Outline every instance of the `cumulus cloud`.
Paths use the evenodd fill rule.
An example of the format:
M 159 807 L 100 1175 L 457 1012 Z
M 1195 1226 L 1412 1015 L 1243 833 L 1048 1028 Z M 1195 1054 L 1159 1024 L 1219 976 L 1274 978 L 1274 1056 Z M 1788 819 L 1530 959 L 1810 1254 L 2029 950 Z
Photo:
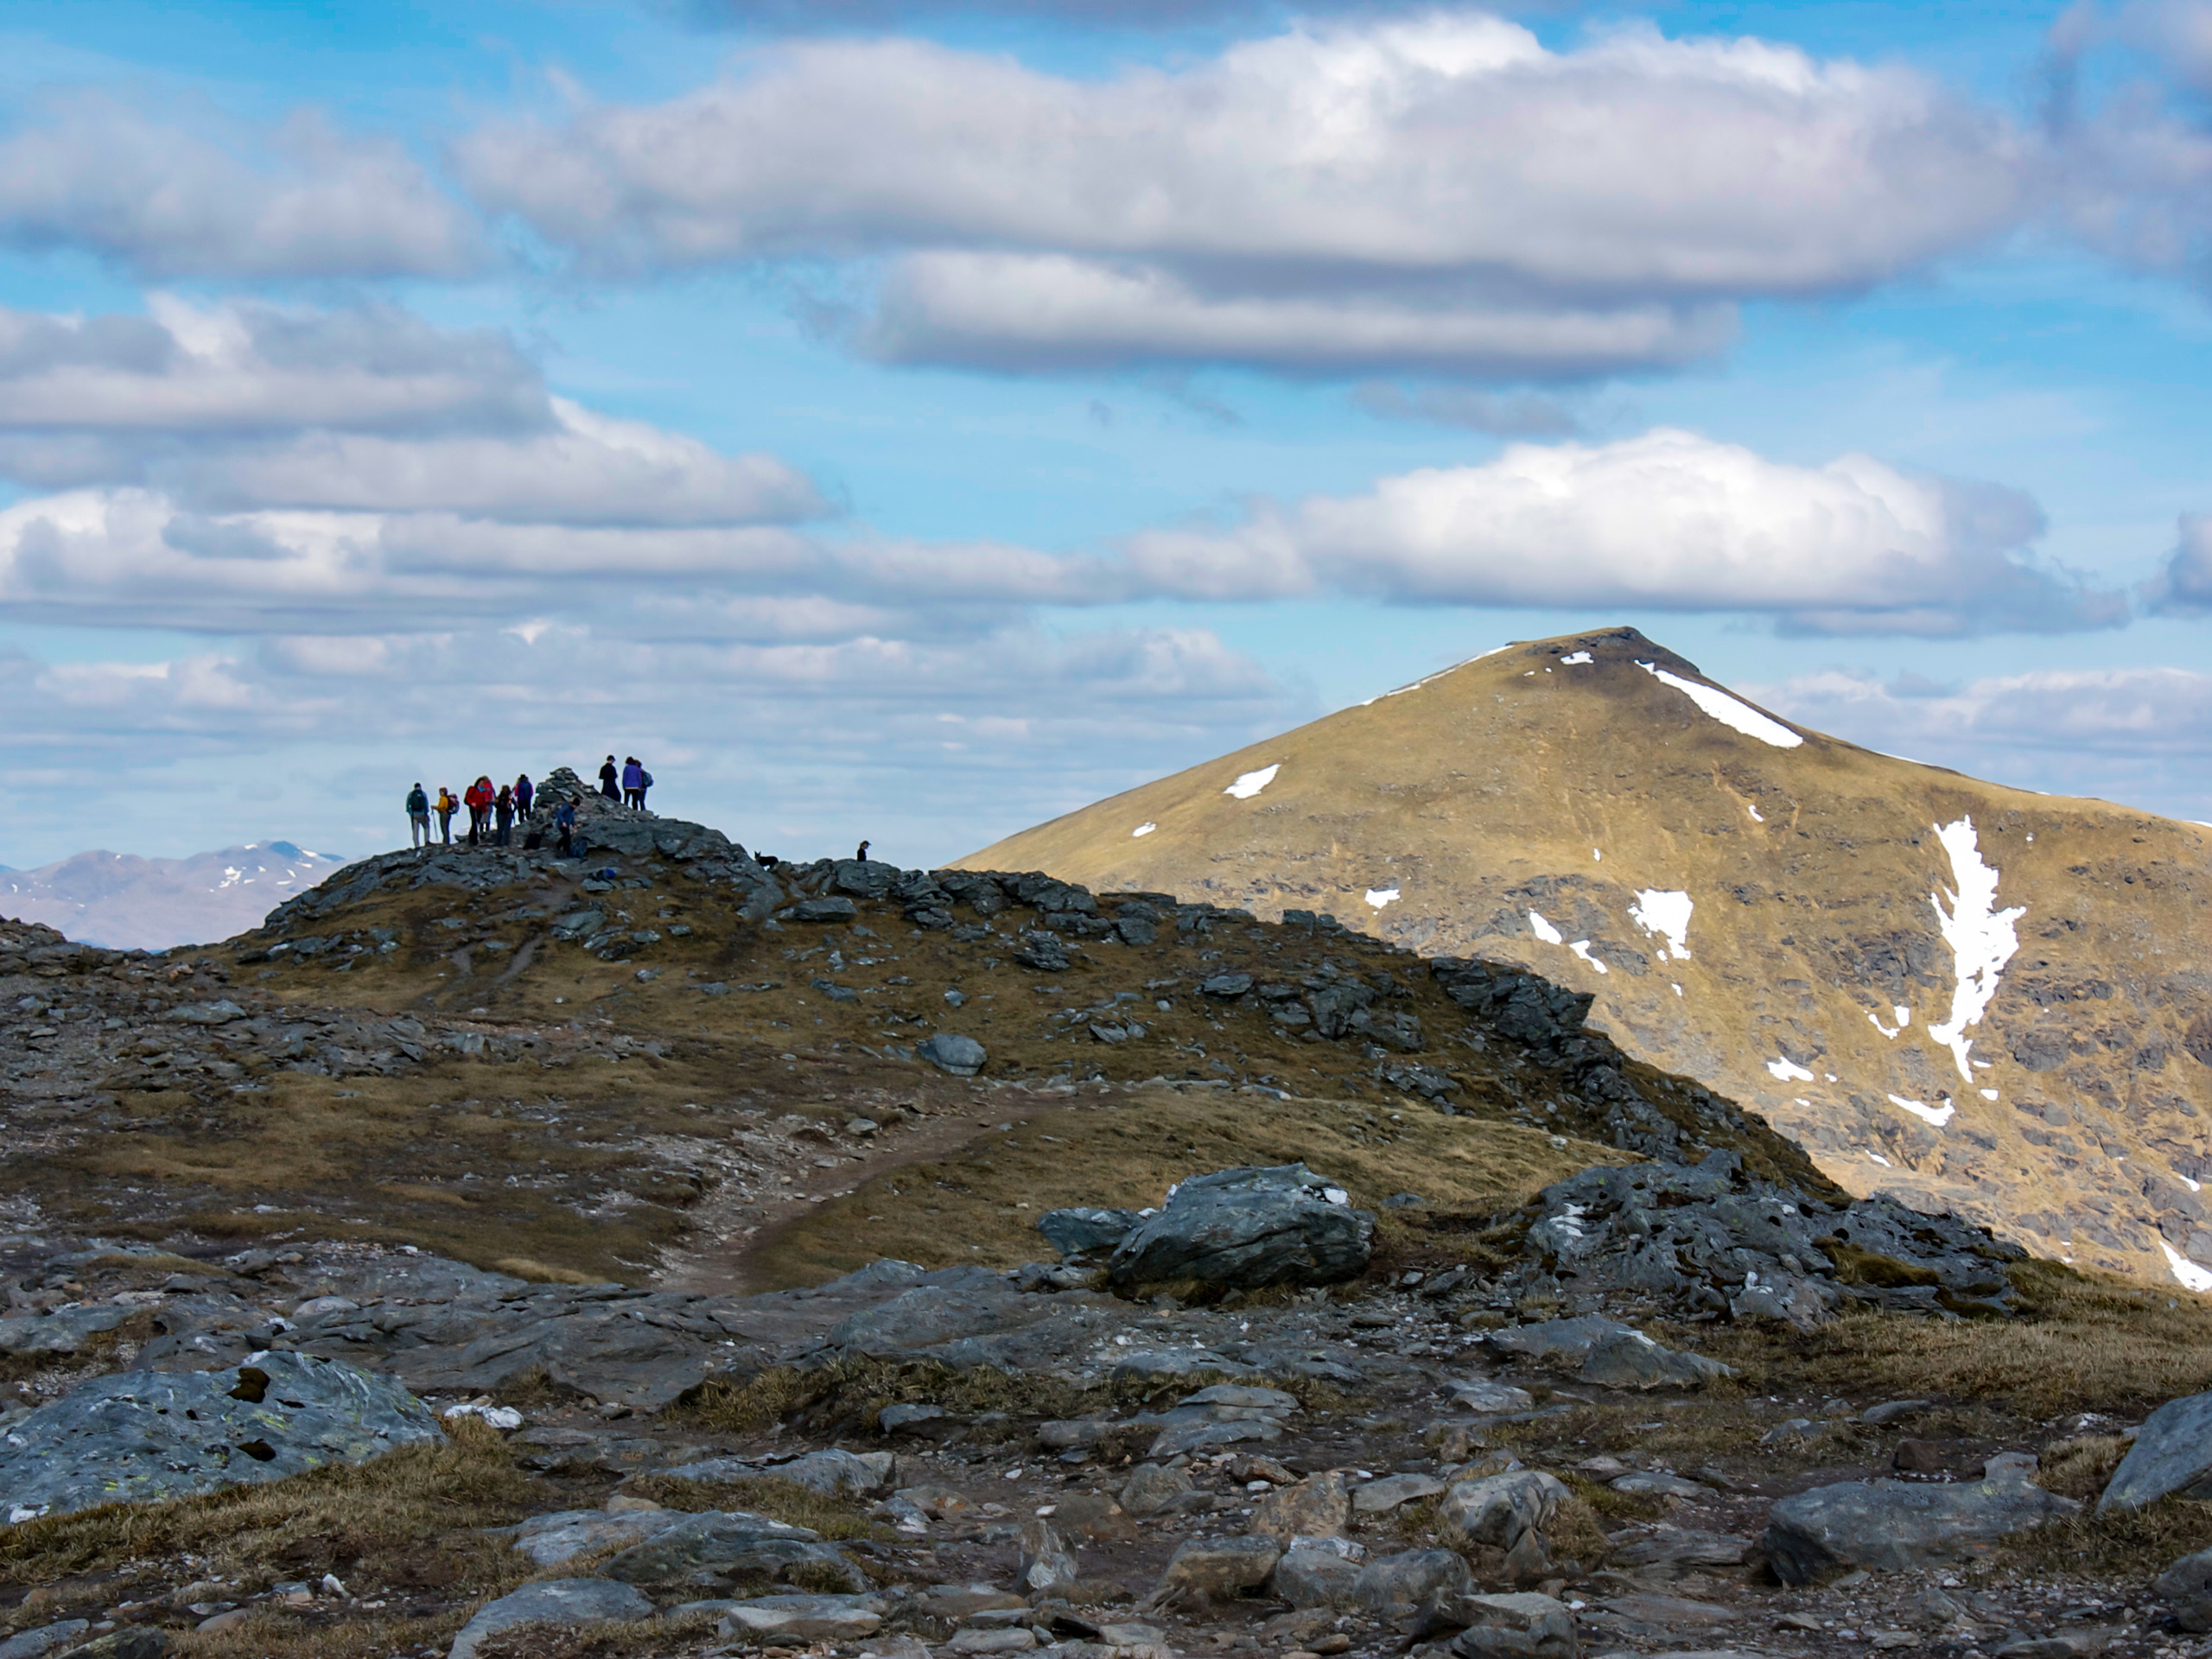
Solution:
M 1533 607 L 1592 606 L 1767 613 L 1802 632 L 1953 634 L 1999 628 L 2050 630 L 2116 625 L 2128 615 L 2124 596 L 2086 588 L 2030 561 L 2025 546 L 2043 531 L 2043 515 L 2028 497 L 2000 486 L 1905 474 L 1862 454 L 1815 467 L 1783 463 L 1685 431 L 1662 429 L 1611 444 L 1515 445 L 1482 466 L 1423 470 L 1384 479 L 1362 496 L 1313 498 L 1294 507 L 1257 502 L 1232 529 L 1155 531 L 1133 538 L 1126 551 L 1135 570 L 1161 590 L 1203 599 L 1281 597 L 1339 590 L 1405 601 Z
M 22 250 L 81 249 L 153 277 L 462 276 L 486 268 L 492 253 L 475 216 L 447 197 L 397 142 L 342 133 L 320 113 L 303 111 L 269 130 L 246 130 L 215 120 L 161 117 L 101 92 L 50 96 L 21 112 L 0 137 L 0 245 Z
M 1673 40 L 1629 29 L 1555 53 L 1517 24 L 1475 13 L 1312 24 L 1177 69 L 1135 68 L 1095 82 L 1052 76 L 1003 58 L 914 41 L 806 41 L 750 56 L 728 79 L 656 106 L 586 106 L 563 124 L 498 123 L 464 138 L 455 164 L 480 200 L 602 269 L 651 270 L 800 257 L 873 257 L 884 274 L 855 338 L 877 356 L 1016 370 L 1223 360 L 1320 374 L 1417 367 L 1528 378 L 1676 365 L 1726 343 L 1739 300 L 1850 292 L 1919 268 L 2016 223 L 2034 169 L 2033 144 L 1904 68 L 1867 67 L 1750 41 Z
M 827 511 L 810 480 L 773 456 L 721 454 L 689 436 L 601 415 L 548 392 L 536 367 L 502 334 L 440 330 L 390 306 L 315 312 L 244 303 L 199 306 L 156 296 L 145 317 L 66 318 L 0 311 L 0 474 L 45 491 L 0 511 L 0 602 L 22 613 L 144 626 L 168 621 L 227 630 L 359 626 L 356 608 L 436 626 L 530 604 L 535 590 L 573 589 L 559 604 L 578 605 L 589 585 L 639 587 L 679 578 L 745 582 L 809 580 L 819 554 L 781 527 Z

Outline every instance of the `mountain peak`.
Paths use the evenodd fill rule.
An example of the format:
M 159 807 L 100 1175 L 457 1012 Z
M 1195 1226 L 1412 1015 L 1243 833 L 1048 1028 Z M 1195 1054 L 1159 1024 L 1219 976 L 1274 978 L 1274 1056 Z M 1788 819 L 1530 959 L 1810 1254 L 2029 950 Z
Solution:
M 1926 1210 L 1958 1209 L 2043 1255 L 2173 1282 L 2212 1271 L 2212 1223 L 2191 1195 L 2212 1173 L 2212 1027 L 2191 976 L 2212 915 L 2212 859 L 2197 829 L 2099 802 L 2040 796 L 1897 759 L 1796 727 L 1738 695 L 1636 630 L 1619 626 L 1506 645 L 1306 726 L 1020 833 L 961 861 L 965 868 L 1036 868 L 1100 889 L 1139 888 L 1245 907 L 1268 919 L 1291 910 L 1320 912 L 1425 954 L 1510 961 L 1594 996 L 1593 1019 L 1632 1053 L 1741 1098 L 1808 1148 L 1832 1178 L 1856 1192 L 1885 1188 Z

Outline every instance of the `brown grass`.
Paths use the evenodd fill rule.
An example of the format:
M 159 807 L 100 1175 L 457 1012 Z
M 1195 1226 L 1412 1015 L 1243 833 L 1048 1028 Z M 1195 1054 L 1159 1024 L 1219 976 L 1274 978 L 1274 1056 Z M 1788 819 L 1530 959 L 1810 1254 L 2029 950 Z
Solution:
M 982 1135 L 957 1156 L 909 1166 L 814 1208 L 753 1256 L 762 1288 L 814 1283 L 887 1255 L 933 1267 L 964 1263 L 1007 1267 L 1056 1255 L 1035 1227 L 1046 1211 L 1066 1205 L 1155 1206 L 1177 1180 L 1230 1166 L 1300 1161 L 1344 1183 L 1357 1205 L 1373 1209 L 1395 1192 L 1411 1192 L 1450 1211 L 1486 1215 L 1521 1205 L 1542 1186 L 1597 1162 L 1623 1162 L 1626 1154 L 1572 1139 L 1557 1147 L 1547 1134 L 1503 1123 L 1365 1103 L 1304 1098 L 1279 1101 L 1219 1090 L 1138 1090 L 1106 1109 L 1055 1115 L 1049 1134 L 1017 1121 L 1007 1132 Z M 1390 1216 L 1383 1224 L 1389 1261 L 1452 1252 L 1452 1240 Z
M 2147 1579 L 2162 1572 L 2178 1557 L 2212 1546 L 2212 1504 L 2171 1498 L 2135 1512 L 2106 1515 L 2087 1505 L 2081 1514 L 2045 1526 L 2011 1541 L 1998 1558 L 2043 1573 L 2092 1573 Z
M 2130 1442 L 2117 1435 L 2086 1435 L 2065 1440 L 2044 1450 L 2036 1479 L 2046 1490 L 2087 1502 L 2099 1497 L 2126 1454 Z
M 2038 1421 L 2082 1410 L 2137 1415 L 2169 1399 L 2212 1389 L 2212 1308 L 2197 1300 L 2092 1278 L 2053 1263 L 2028 1261 L 2011 1269 L 2021 1294 L 2022 1316 L 2012 1320 L 1948 1321 L 1853 1312 L 1809 1335 L 1743 1325 L 1704 1329 L 1692 1345 L 1744 1369 L 1753 1390 L 1946 1397 L 1991 1405 Z

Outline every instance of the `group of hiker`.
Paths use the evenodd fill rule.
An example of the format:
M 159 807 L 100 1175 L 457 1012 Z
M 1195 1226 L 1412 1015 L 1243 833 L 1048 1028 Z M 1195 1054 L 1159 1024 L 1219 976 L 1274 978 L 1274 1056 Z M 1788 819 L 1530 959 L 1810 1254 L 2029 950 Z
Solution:
M 404 800 L 413 849 L 454 843 L 453 818 L 464 807 L 467 811 L 467 845 L 511 846 L 518 824 L 524 829 L 524 845 L 532 850 L 543 846 L 546 828 L 531 826 L 538 792 L 526 772 L 510 784 L 495 785 L 484 775 L 457 797 L 445 785 L 432 798 L 418 780 Z M 641 811 L 654 779 L 633 755 L 619 768 L 610 753 L 599 772 L 601 795 Z M 558 836 L 557 854 L 566 857 L 576 850 L 576 809 L 573 803 L 563 800 L 553 809 L 548 827 Z

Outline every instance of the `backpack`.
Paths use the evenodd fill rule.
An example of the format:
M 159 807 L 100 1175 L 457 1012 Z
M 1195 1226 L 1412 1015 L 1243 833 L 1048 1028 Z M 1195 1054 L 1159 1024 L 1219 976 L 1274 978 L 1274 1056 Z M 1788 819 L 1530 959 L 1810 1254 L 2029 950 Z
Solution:
M 649 790 L 655 784 L 652 773 L 641 770 L 639 787 Z

